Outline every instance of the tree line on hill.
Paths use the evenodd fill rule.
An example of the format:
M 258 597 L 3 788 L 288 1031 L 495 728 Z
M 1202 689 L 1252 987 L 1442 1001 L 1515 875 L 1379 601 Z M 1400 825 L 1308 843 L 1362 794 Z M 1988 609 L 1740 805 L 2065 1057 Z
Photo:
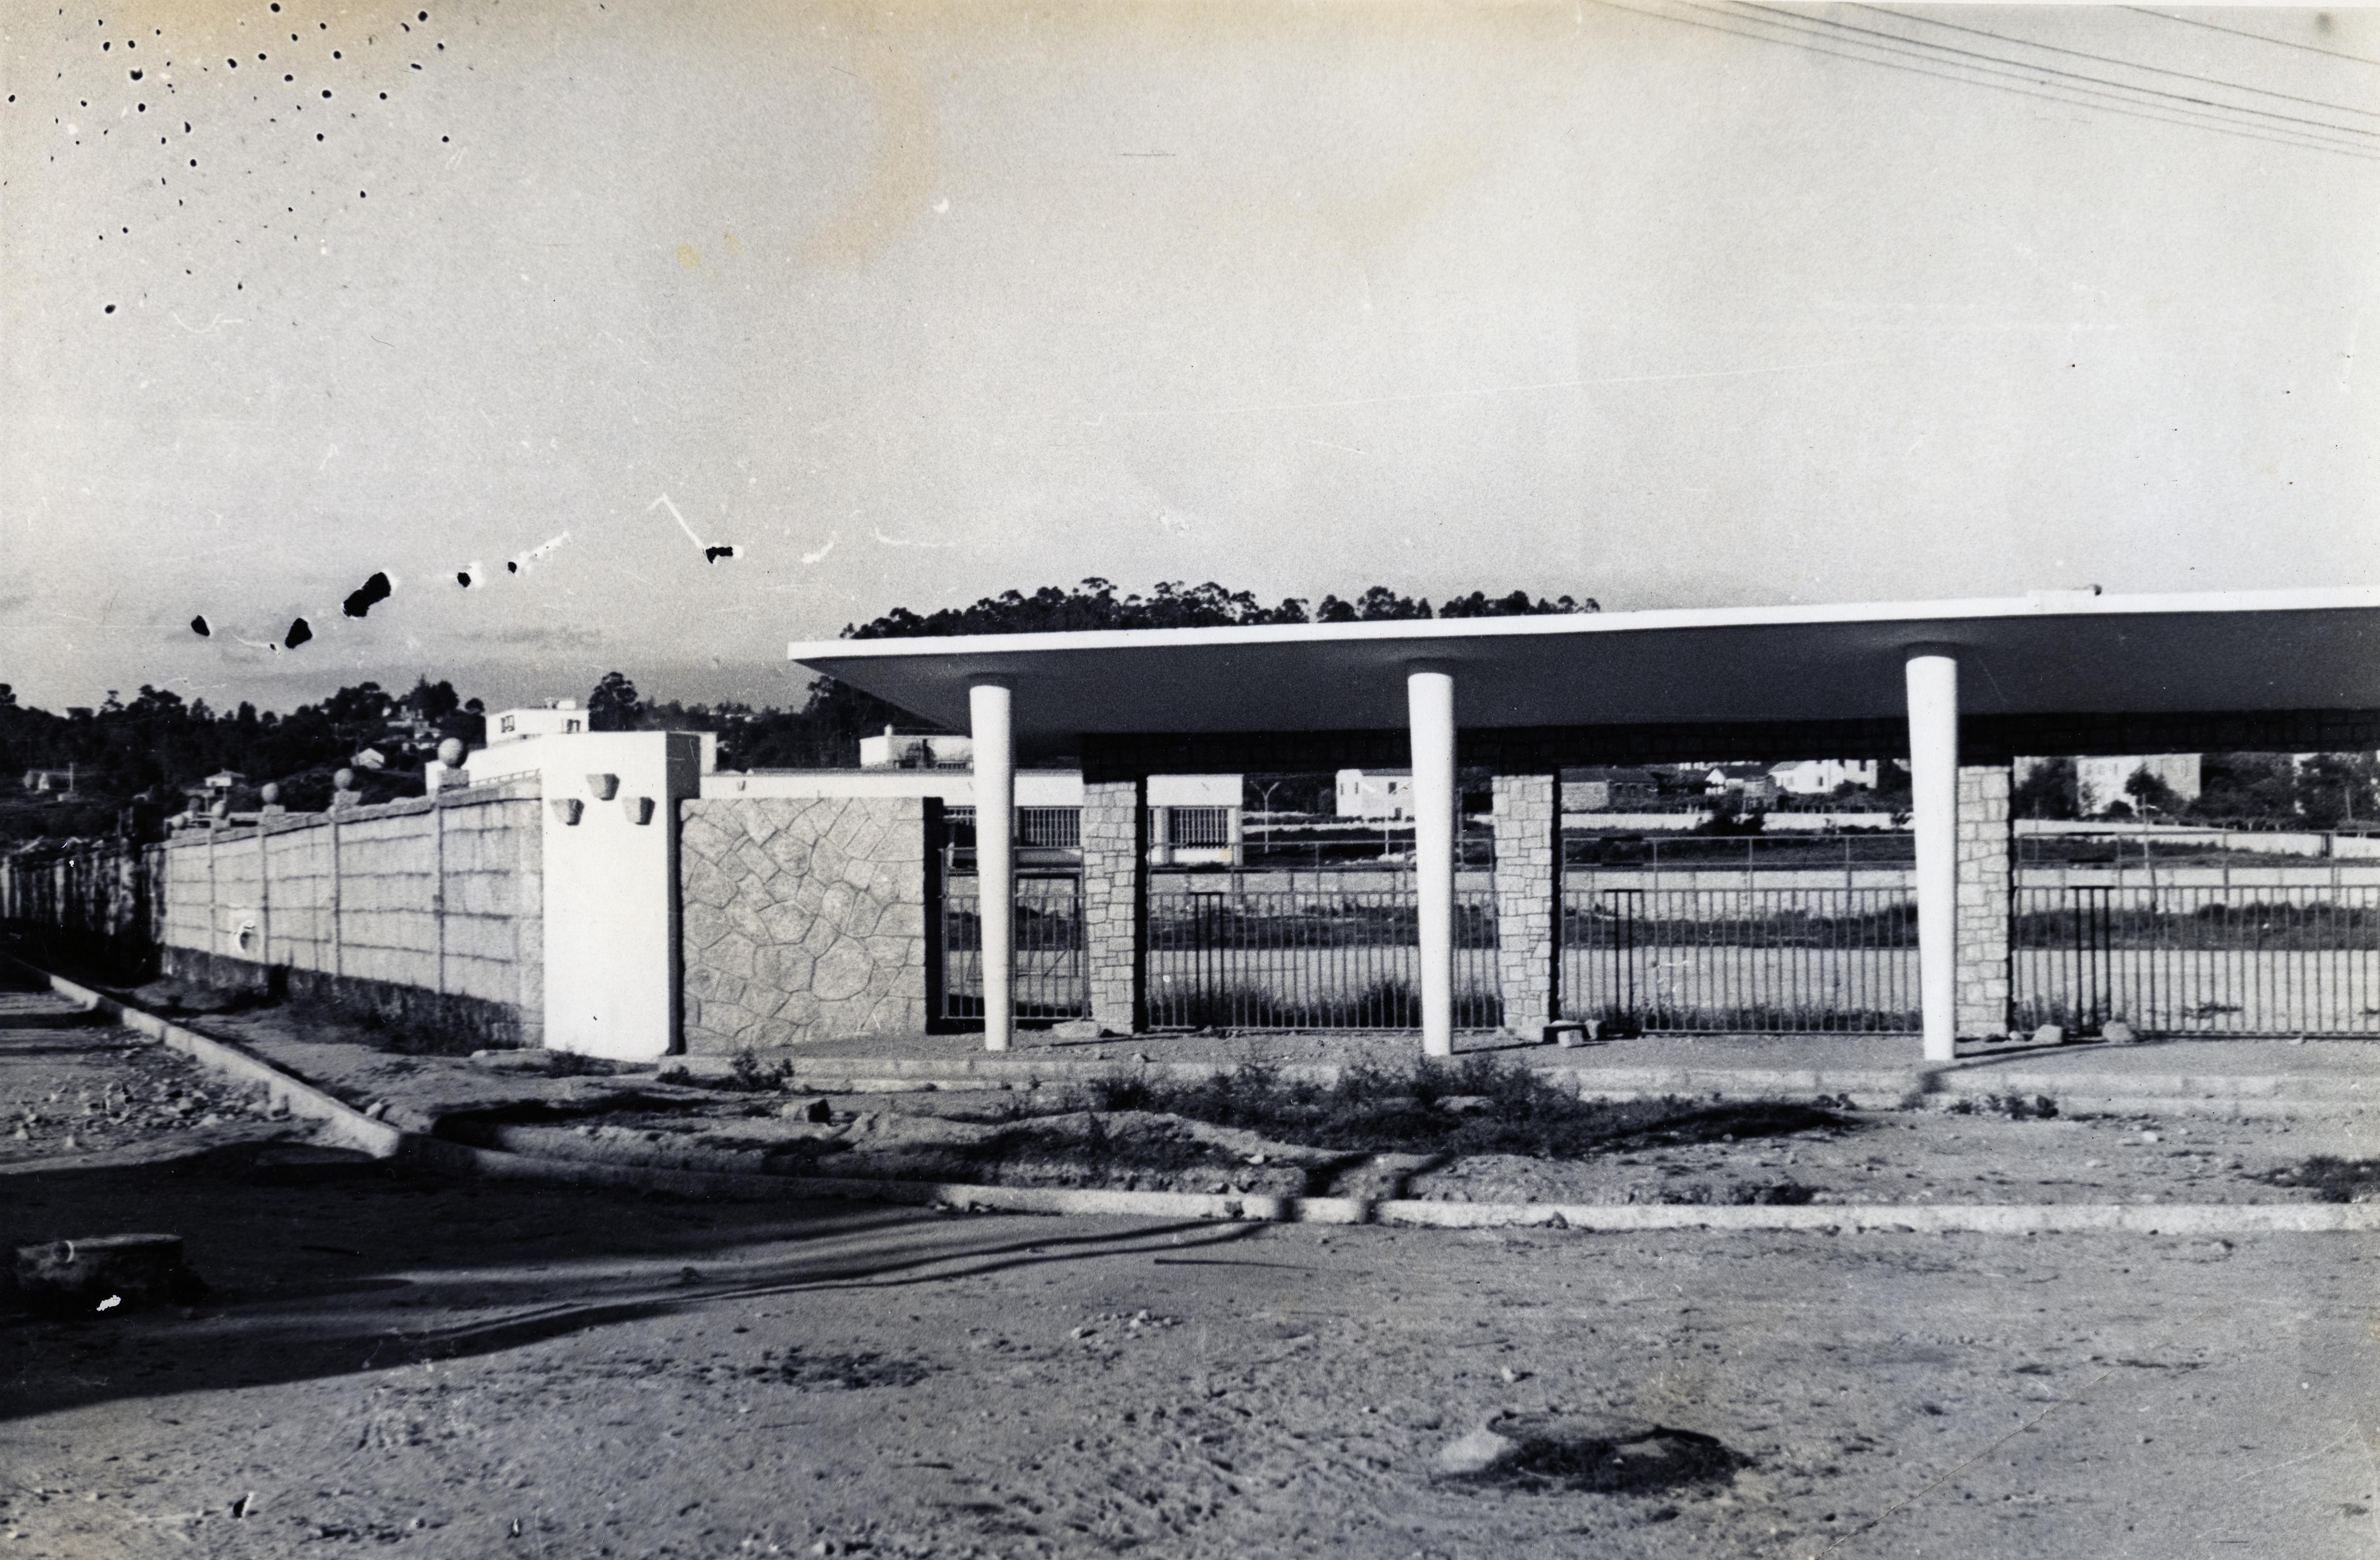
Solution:
M 184 789 L 220 770 L 244 777 L 229 797 L 236 810 L 253 806 L 261 785 L 276 781 L 283 804 L 299 811 L 327 806 L 334 770 L 352 767 L 365 800 L 420 793 L 422 766 L 448 736 L 475 746 L 484 740 L 484 704 L 424 677 L 402 695 L 367 681 L 280 715 L 242 703 L 225 711 L 144 684 L 128 704 L 113 690 L 102 705 L 55 713 L 22 705 L 6 683 L 0 689 L 0 840 L 133 833 L 146 838 L 184 804 Z M 1074 587 L 1015 590 L 923 614 L 901 607 L 842 631 L 850 639 L 1546 615 L 1599 611 L 1594 599 L 1475 592 L 1434 603 L 1376 585 L 1353 598 L 1286 599 L 1270 605 L 1217 583 L 1161 582 L 1144 597 L 1093 576 Z M 688 730 L 717 733 L 721 767 L 735 769 L 818 768 L 856 763 L 858 740 L 890 724 L 921 728 L 917 716 L 830 678 L 817 679 L 800 707 L 645 701 L 626 674 L 612 671 L 588 695 L 590 730 Z M 2126 811 L 2190 821 L 2237 821 L 2325 828 L 2374 821 L 2380 770 L 2371 755 L 2320 755 L 2299 764 L 2284 755 L 2206 755 L 2204 794 L 2185 804 L 2145 771 L 2131 778 Z M 2077 806 L 2072 761 L 2053 759 L 2018 786 L 2015 809 L 2022 816 L 2073 817 Z M 30 771 L 72 769 L 73 795 L 59 797 L 19 790 L 18 778 Z M 382 759 L 377 768 L 354 762 L 368 750 Z

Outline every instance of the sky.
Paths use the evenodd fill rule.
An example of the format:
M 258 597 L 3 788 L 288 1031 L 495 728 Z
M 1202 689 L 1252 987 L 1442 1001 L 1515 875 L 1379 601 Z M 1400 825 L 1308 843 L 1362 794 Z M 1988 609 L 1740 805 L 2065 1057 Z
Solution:
M 798 703 L 783 647 L 878 615 L 1098 575 L 1126 588 L 1210 578 L 1265 597 L 1508 590 L 1597 597 L 1609 609 L 1987 596 L 2097 583 L 2111 593 L 2380 583 L 2373 375 L 2361 363 L 2380 279 L 2380 11 L 1775 6 L 1733 0 L 1573 0 L 1543 4 L 820 4 L 599 0 L 25 0 L 0 14 L 0 682 L 53 708 L 140 686 L 284 708 L 356 681 L 445 677 L 495 706 L 584 694 L 615 668 L 652 697 Z M 357 619 L 341 603 L 377 571 L 394 590 Z

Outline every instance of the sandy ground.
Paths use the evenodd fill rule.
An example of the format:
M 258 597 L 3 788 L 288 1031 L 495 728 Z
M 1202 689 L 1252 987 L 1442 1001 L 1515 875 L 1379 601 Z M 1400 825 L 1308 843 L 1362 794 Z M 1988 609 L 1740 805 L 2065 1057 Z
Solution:
M 276 1164 L 288 1126 L 244 1115 L 206 1128 L 142 1124 L 100 1150 L 32 1130 L 0 1170 L 6 1241 L 141 1227 L 180 1232 L 212 1292 L 200 1306 L 0 1324 L 0 1553 L 40 1556 L 312 1555 L 363 1545 L 429 1556 L 1313 1554 L 1318 1556 L 2368 1555 L 2380 1538 L 2380 1432 L 2372 1237 L 2159 1239 L 1465 1232 L 931 1215 L 880 1208 L 707 1205 L 558 1189 L 412 1181 L 358 1163 Z M 1450 1480 L 1433 1471 L 1442 1447 L 1496 1415 L 1546 1410 L 1646 1420 L 1700 1455 L 1638 1457 L 1598 1480 Z M 188 1068 L 103 1028 L 13 1025 L 0 1013 L 0 1082 L 10 1103 L 150 1078 Z

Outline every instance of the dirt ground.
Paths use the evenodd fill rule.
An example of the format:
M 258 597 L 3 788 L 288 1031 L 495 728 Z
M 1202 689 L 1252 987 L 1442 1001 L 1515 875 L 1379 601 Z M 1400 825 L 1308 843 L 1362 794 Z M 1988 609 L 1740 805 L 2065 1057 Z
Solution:
M 180 1232 L 212 1292 L 200 1305 L 0 1324 L 0 1553 L 40 1556 L 312 1555 L 366 1544 L 429 1556 L 1271 1554 L 1336 1556 L 2366 1555 L 2380 1541 L 2380 1438 L 2372 1237 L 2173 1239 L 1451 1232 L 927 1215 L 876 1207 L 709 1205 L 551 1188 L 439 1183 L 325 1155 L 296 1163 L 284 1122 L 216 1109 L 132 1113 L 107 1147 L 67 1146 L 50 1114 L 110 1083 L 204 1089 L 195 1068 L 100 1027 L 47 1027 L 0 1012 L 0 1107 L 45 1118 L 0 1147 L 0 1240 L 154 1228 Z M 1626 1415 L 1670 1433 L 1624 1449 L 1606 1467 L 1456 1480 L 1436 1471 L 1442 1448 L 1499 1415 L 1551 1411 L 1574 1420 Z M 2023 1134 L 2058 1122 L 1952 1120 L 1956 1131 Z

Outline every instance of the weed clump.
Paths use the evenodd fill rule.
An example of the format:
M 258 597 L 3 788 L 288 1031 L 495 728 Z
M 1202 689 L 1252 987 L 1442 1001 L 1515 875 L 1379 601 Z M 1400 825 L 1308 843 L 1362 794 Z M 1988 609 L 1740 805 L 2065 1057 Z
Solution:
M 2312 1190 L 2319 1201 L 2329 1203 L 2360 1203 L 2380 1200 L 2380 1159 L 2345 1159 L 2330 1155 L 2315 1155 L 2295 1166 L 2284 1166 L 2253 1178 L 2274 1187 Z
M 1407 1072 L 1366 1066 L 1347 1069 L 1331 1083 L 1284 1077 L 1275 1066 L 1258 1061 L 1187 1084 L 1130 1076 L 1095 1082 L 1087 1090 L 1093 1109 L 1161 1111 L 1322 1150 L 1504 1155 L 1561 1159 L 1637 1149 L 1844 1129 L 1851 1123 L 1832 1111 L 1794 1104 L 1752 1103 L 1730 1105 L 1679 1100 L 1609 1102 L 1583 1099 L 1528 1070 L 1478 1057 L 1453 1066 L 1427 1062 Z

